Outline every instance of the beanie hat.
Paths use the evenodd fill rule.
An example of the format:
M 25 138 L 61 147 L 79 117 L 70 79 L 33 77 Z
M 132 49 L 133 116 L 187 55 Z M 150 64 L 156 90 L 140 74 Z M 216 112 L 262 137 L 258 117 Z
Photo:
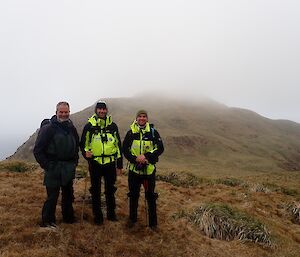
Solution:
M 106 103 L 104 101 L 100 101 L 96 103 L 95 110 L 95 112 L 97 108 L 102 109 L 100 108 L 104 109 L 107 109 Z
M 139 110 L 136 114 L 136 119 L 139 115 L 144 114 L 148 117 L 148 114 L 146 110 Z

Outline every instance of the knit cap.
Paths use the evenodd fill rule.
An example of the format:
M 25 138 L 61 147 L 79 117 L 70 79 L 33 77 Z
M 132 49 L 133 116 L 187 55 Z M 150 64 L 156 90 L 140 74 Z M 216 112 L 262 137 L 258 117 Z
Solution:
M 139 115 L 144 114 L 148 117 L 148 114 L 146 110 L 139 110 L 136 114 L 136 119 Z

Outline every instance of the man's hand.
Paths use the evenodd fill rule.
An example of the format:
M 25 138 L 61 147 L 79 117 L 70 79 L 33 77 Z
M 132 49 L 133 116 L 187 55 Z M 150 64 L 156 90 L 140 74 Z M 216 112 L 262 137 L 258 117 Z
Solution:
M 116 171 L 117 176 L 123 175 L 123 169 L 121 169 L 117 168 Z
M 86 151 L 85 154 L 86 158 L 92 158 L 93 154 L 91 151 Z
M 142 154 L 142 155 L 137 156 L 136 159 L 137 164 L 138 163 L 145 164 L 146 163 L 147 165 L 148 161 L 145 156 L 145 155 Z

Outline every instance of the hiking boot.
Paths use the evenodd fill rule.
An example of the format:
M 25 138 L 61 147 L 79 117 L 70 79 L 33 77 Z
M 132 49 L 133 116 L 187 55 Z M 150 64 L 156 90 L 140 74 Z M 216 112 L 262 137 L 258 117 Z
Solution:
M 159 230 L 157 226 L 158 225 L 156 225 L 149 226 L 150 229 L 155 232 L 158 232 Z
M 114 222 L 118 221 L 118 217 L 117 219 L 116 215 L 110 215 L 112 216 L 108 216 L 107 218 L 109 221 L 113 221 Z
M 129 219 L 127 222 L 127 224 L 126 224 L 128 228 L 133 228 L 134 227 L 136 222 L 133 221 Z
M 47 230 L 54 230 L 58 229 L 58 226 L 53 222 L 49 223 L 42 223 L 40 224 L 40 228 Z
M 94 221 L 95 225 L 101 226 L 102 224 L 103 226 L 103 218 L 94 218 Z
M 52 222 L 49 224 L 52 228 L 57 229 L 58 229 L 58 225 L 57 227 L 56 223 Z
M 72 218 L 70 218 L 66 219 L 68 218 L 63 219 L 63 223 L 70 224 L 76 223 L 76 218 L 74 217 Z
M 107 218 L 109 221 L 113 221 L 114 222 L 119 220 L 117 218 L 115 212 L 112 212 L 107 214 Z

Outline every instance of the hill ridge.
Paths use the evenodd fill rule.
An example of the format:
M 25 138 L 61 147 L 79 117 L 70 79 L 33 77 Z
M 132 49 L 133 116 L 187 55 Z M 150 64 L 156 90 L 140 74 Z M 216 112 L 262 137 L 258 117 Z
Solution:
M 122 139 L 135 117 L 136 110 L 145 109 L 149 112 L 150 122 L 154 124 L 160 133 L 165 144 L 165 152 L 160 161 L 164 167 L 191 166 L 188 168 L 197 170 L 201 167 L 208 168 L 216 171 L 227 170 L 267 171 L 274 170 L 300 170 L 300 124 L 289 121 L 273 120 L 262 116 L 250 110 L 234 107 L 228 107 L 223 104 L 207 99 L 189 101 L 185 99 L 173 99 L 160 96 L 154 97 L 147 97 L 104 98 L 114 121 L 118 124 Z M 11 158 L 18 159 L 33 160 L 32 152 L 37 130 L 16 152 Z M 72 114 L 71 118 L 81 135 L 82 128 L 94 111 L 94 104 L 78 112 Z

